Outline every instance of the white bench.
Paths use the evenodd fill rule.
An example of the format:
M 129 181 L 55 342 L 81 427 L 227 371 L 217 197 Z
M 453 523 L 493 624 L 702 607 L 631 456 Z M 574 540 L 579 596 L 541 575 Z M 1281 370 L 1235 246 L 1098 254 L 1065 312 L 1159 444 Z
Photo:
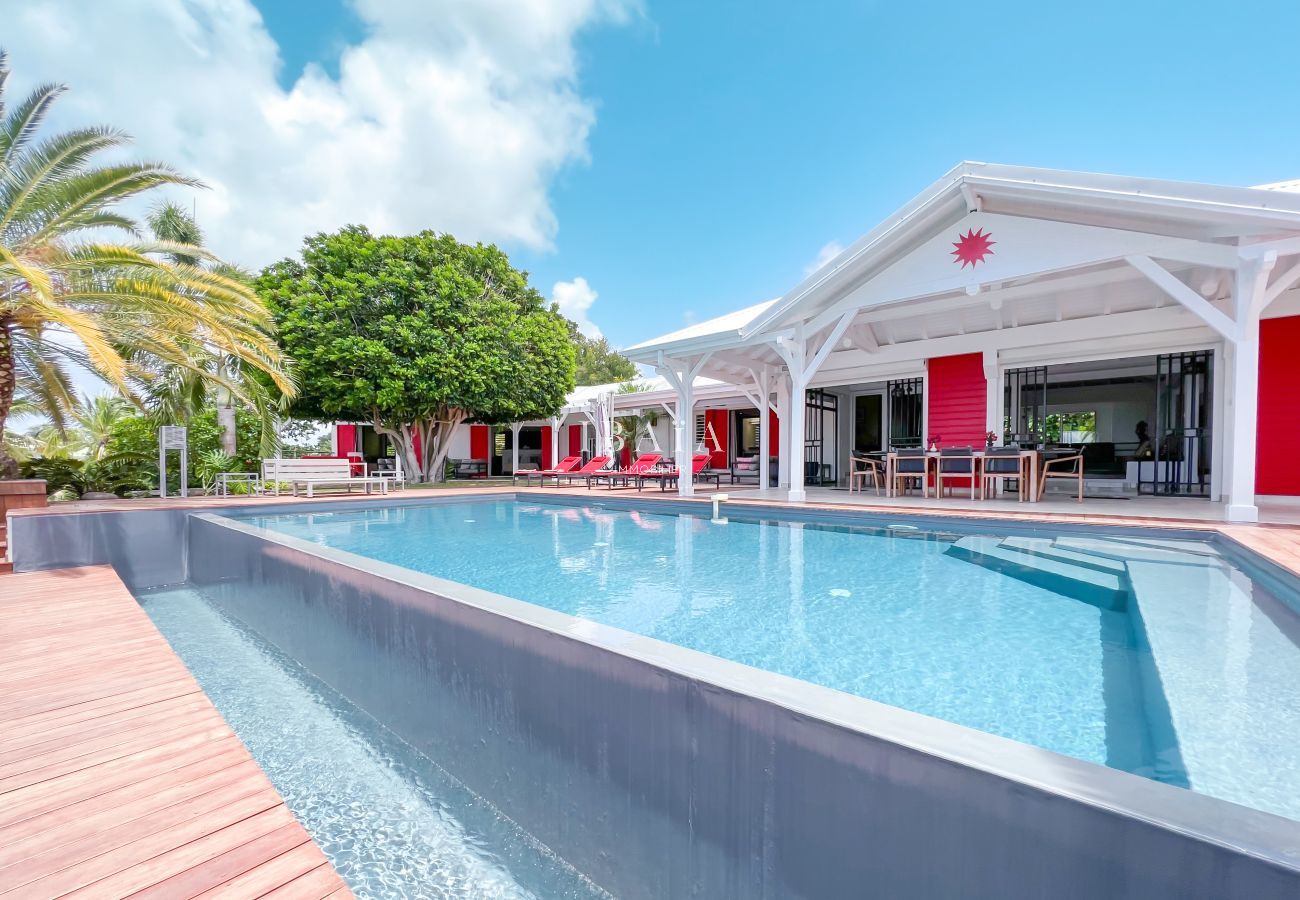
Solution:
M 387 493 L 390 479 L 381 476 L 352 475 L 352 464 L 348 459 L 330 458 L 316 458 L 296 459 L 281 458 L 263 460 L 263 484 L 274 484 L 274 493 L 279 496 L 281 483 L 289 483 L 292 487 L 293 495 L 297 497 L 299 485 L 305 485 L 307 496 L 313 497 L 316 486 L 347 486 L 349 493 L 354 486 L 362 487 L 368 495 L 375 486 L 383 495 Z

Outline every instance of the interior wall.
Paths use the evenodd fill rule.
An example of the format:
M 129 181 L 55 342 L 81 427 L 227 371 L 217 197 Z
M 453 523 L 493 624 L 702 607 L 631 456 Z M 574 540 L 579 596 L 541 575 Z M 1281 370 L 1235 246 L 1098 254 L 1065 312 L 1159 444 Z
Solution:
M 1155 408 L 1154 385 L 1108 384 L 1062 388 L 1055 388 L 1049 382 L 1047 394 L 1049 413 L 1079 412 L 1094 411 L 1097 415 L 1096 442 L 1132 442 L 1136 440 L 1135 429 L 1139 421 L 1146 421 L 1154 434 L 1155 426 Z

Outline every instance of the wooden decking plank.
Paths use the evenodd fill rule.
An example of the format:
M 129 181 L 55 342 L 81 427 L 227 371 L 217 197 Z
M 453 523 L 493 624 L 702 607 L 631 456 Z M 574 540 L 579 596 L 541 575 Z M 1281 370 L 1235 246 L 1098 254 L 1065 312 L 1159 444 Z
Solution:
M 251 817 L 270 812 L 291 816 L 273 791 L 265 789 L 247 793 L 241 785 L 218 792 L 193 804 L 190 810 L 172 808 L 153 816 L 125 823 L 99 838 L 56 849 L 0 871 L 0 883 L 50 896 L 57 897 L 137 867 L 144 867 L 156 857 Z
M 297 846 L 264 863 L 242 873 L 197 895 L 202 900 L 217 898 L 224 900 L 254 900 L 318 868 L 330 869 L 323 852 L 313 843 L 308 842 Z
M 149 897 L 257 896 L 311 876 L 316 897 L 348 889 L 141 608 L 106 566 L 7 576 L 0 580 L 0 897 L 119 897 L 142 891 Z
M 178 873 L 128 896 L 142 900 L 166 900 L 171 897 L 196 895 L 270 862 L 283 854 L 307 843 L 309 839 L 295 823 L 290 823 L 221 853 L 198 865 L 187 861 L 183 863 L 186 867 Z M 175 854 L 179 856 L 185 848 Z
M 55 709 L 10 719 L 6 723 L 5 737 L 14 737 L 73 722 L 90 720 L 112 715 L 157 702 L 182 696 L 202 695 L 201 689 L 192 681 L 181 680 L 173 683 L 143 688 L 106 698 L 90 699 Z
M 237 784 L 253 784 L 260 771 L 250 759 L 204 775 L 185 772 L 169 780 L 151 779 L 153 789 L 139 796 L 133 791 L 115 791 L 32 818 L 0 831 L 0 867 L 11 865 L 30 857 L 97 835 L 123 823 L 150 815 L 179 803 L 186 803 L 211 792 Z
M 85 769 L 8 793 L 0 797 L 0 825 L 12 824 L 84 799 L 171 771 L 213 759 L 246 753 L 235 735 L 224 740 L 200 745 L 179 753 L 153 751 L 133 757 L 125 757 L 105 765 Z
M 266 900 L 320 900 L 330 895 L 337 889 L 336 876 L 326 867 L 319 867 L 263 895 Z
M 217 856 L 286 825 L 297 824 L 288 810 L 278 803 L 253 815 L 243 816 L 216 829 L 209 829 L 183 844 L 170 847 L 140 863 L 120 870 L 95 882 L 68 893 L 69 897 L 116 900 L 153 885 L 189 868 L 204 864 Z
M 63 733 L 45 740 L 11 748 L 0 747 L 0 777 L 29 768 L 37 761 L 48 763 L 81 755 L 143 737 L 153 731 L 172 733 L 191 724 L 203 725 L 215 719 L 210 707 L 191 701 L 185 704 L 160 704 L 137 711 L 135 716 L 102 720 L 98 726 L 59 730 Z
M 231 747 L 223 752 L 164 771 L 138 773 L 133 771 L 125 777 L 96 786 L 105 788 L 97 793 L 90 793 L 84 784 L 56 791 L 39 790 L 50 783 L 33 786 L 31 795 L 21 804 L 6 805 L 5 813 L 8 820 L 0 824 L 0 848 L 24 835 L 72 822 L 103 809 L 118 808 L 136 799 L 161 793 L 173 784 L 194 781 L 247 764 L 247 757 L 240 752 L 241 748 Z M 17 792 L 5 796 L 14 797 Z
M 165 738 L 176 733 L 165 728 L 161 734 L 151 733 L 139 738 L 65 760 L 61 760 L 48 765 L 42 765 L 5 777 L 0 777 L 0 794 L 104 763 L 131 756 L 137 753 L 166 748 L 177 750 L 212 741 L 233 734 L 227 725 L 214 723 L 197 730 L 184 733 L 182 737 L 169 741 Z
M 25 729 L 20 732 L 7 732 L 0 736 L 0 762 L 8 761 L 11 754 L 18 752 L 30 754 L 40 753 L 47 744 L 75 741 L 121 730 L 134 722 L 154 716 L 202 710 L 207 701 L 201 694 L 192 693 L 118 711 L 113 715 L 86 719 L 55 725 L 48 725 L 42 729 Z

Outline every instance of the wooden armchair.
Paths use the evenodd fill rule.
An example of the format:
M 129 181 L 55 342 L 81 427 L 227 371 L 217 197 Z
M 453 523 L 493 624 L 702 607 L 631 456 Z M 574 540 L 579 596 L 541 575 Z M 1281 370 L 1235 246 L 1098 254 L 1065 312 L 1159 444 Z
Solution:
M 1066 478 L 1077 479 L 1077 501 L 1082 503 L 1084 487 L 1084 458 L 1082 453 L 1072 455 L 1048 459 L 1043 462 L 1039 480 L 1039 497 L 1044 496 L 1046 483 L 1049 478 Z
M 849 492 L 864 491 L 868 479 L 878 495 L 880 494 L 885 481 L 883 466 L 880 461 L 867 457 L 850 455 Z

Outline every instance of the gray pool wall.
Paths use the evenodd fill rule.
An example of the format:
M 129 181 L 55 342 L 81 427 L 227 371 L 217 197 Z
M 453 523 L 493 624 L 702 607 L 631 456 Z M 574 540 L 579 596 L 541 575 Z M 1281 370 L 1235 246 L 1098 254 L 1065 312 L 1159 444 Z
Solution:
M 188 577 L 213 599 L 481 795 L 608 891 L 620 897 L 1235 897 L 1300 897 L 1300 824 L 1186 791 L 570 617 L 566 615 L 210 515 L 188 519 Z

